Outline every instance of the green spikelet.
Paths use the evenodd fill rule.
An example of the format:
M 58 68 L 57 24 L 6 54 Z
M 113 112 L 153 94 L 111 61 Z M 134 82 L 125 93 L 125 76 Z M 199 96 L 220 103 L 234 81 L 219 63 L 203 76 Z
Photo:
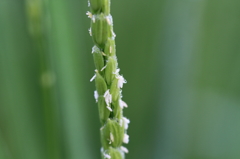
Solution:
M 107 108 L 107 106 L 105 102 L 105 98 L 103 96 L 99 96 L 101 97 L 98 97 L 98 103 L 99 115 L 101 123 L 102 124 L 106 123 L 107 119 L 108 119 L 111 111 Z
M 115 59 L 110 56 L 108 59 L 106 66 L 105 74 L 105 78 L 108 85 L 110 85 L 113 80 L 114 80 L 115 74 L 114 74 L 116 70 L 117 64 L 117 63 L 116 59 Z
M 98 71 L 98 72 L 102 73 L 101 69 L 104 67 L 104 59 L 102 53 L 98 47 L 96 46 L 94 46 L 92 51 L 93 55 L 94 61 L 95 66 Z
M 125 153 L 128 153 L 128 150 L 122 146 L 122 143 L 128 143 L 130 137 L 126 134 L 129 122 L 130 122 L 127 118 L 123 117 L 123 113 L 122 111 L 124 107 L 127 107 L 126 103 L 122 101 L 121 89 L 126 82 L 123 76 L 119 75 L 119 71 L 117 59 L 116 55 L 115 36 L 116 36 L 113 30 L 113 22 L 112 17 L 110 14 L 110 0 L 89 0 L 90 12 L 87 12 L 88 17 L 91 19 L 91 27 L 89 31 L 95 45 L 92 50 L 94 62 L 96 69 L 96 74 L 91 81 L 95 78 L 96 91 L 94 93 L 95 98 L 98 103 L 99 114 L 101 125 L 102 126 L 100 130 L 102 147 L 101 151 L 102 155 L 102 159 L 125 159 Z
M 108 19 L 106 15 L 102 13 L 98 15 L 93 15 L 93 17 L 91 21 L 91 26 L 92 26 L 91 28 L 93 40 L 96 45 L 100 48 L 104 48 L 106 42 L 107 42 L 109 34 L 110 34 L 110 27 L 108 23 Z

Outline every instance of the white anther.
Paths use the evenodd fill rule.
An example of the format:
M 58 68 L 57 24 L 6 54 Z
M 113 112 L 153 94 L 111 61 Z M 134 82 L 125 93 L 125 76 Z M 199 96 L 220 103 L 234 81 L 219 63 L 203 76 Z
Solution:
M 128 153 L 129 152 L 127 148 L 123 146 L 120 147 L 121 149 L 124 153 Z
M 91 82 L 96 78 L 96 74 L 90 79 L 90 83 Z
M 123 119 L 124 127 L 126 129 L 128 129 L 128 126 L 130 122 L 130 120 L 125 117 L 121 118 Z
M 105 65 L 100 71 L 103 71 L 106 67 Z
M 95 51 L 95 46 L 93 46 L 92 49 L 92 53 L 96 52 Z
M 112 37 L 113 41 L 115 39 L 116 35 L 113 30 L 111 31 L 113 36 Z
M 127 144 L 129 143 L 129 135 L 125 134 L 124 133 L 123 142 Z
M 108 107 L 111 102 L 112 104 L 112 95 L 110 93 L 109 88 L 104 94 L 105 101 L 107 105 Z
M 97 91 L 95 89 L 94 93 L 94 97 L 96 101 L 97 102 L 98 102 L 98 98 L 99 96 Z
M 119 106 L 123 109 L 125 106 L 127 109 L 128 106 L 125 102 L 120 99 L 119 102 Z
M 111 156 L 109 154 L 103 153 L 104 157 L 104 158 L 109 159 L 111 159 Z
M 112 25 L 113 23 L 112 17 L 113 16 L 110 15 L 106 16 L 106 19 L 109 25 Z
M 114 137 L 112 133 L 110 131 L 110 139 L 113 143 L 114 141 Z
M 95 15 L 92 15 L 92 18 L 91 18 L 94 24 L 95 22 Z
M 92 19 L 93 17 L 92 13 L 88 11 L 87 10 L 86 16 L 87 14 L 88 18 Z
M 119 67 L 118 70 L 117 68 L 115 72 L 113 72 L 113 74 L 118 75 L 118 74 L 120 70 Z
M 121 118 L 119 121 L 119 124 L 122 128 L 123 121 Z
M 112 53 L 112 47 L 110 45 L 109 52 Z
M 113 111 L 112 108 L 111 109 L 108 105 L 106 108 L 111 112 Z
M 116 75 L 116 77 L 118 80 L 118 88 L 122 88 L 124 83 L 128 83 L 127 82 L 124 78 L 124 77 L 120 75 Z
M 111 22 L 108 17 L 106 19 L 109 25 L 111 25 Z
M 92 32 L 90 27 L 89 30 L 88 29 L 90 36 L 92 36 Z

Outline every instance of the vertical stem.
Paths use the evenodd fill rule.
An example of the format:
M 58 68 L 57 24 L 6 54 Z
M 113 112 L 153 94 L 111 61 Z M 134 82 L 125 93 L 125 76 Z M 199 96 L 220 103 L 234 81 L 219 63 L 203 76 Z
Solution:
M 129 137 L 127 134 L 128 124 L 130 123 L 129 119 L 125 118 L 122 111 L 124 107 L 127 107 L 127 105 L 122 99 L 122 90 L 123 85 L 126 81 L 123 76 L 119 74 L 120 69 L 118 68 L 118 64 L 116 54 L 115 38 L 116 36 L 113 30 L 113 21 L 112 17 L 110 13 L 110 0 L 89 0 L 90 11 L 92 12 L 87 12 L 88 17 L 91 19 L 91 27 L 89 31 L 95 45 L 92 50 L 95 66 L 96 68 L 94 77 L 89 81 L 95 80 L 96 90 L 93 95 L 98 103 L 98 105 L 100 120 L 102 126 L 100 130 L 101 136 L 102 147 L 101 151 L 103 159 L 125 159 L 125 153 L 129 153 L 128 152 L 127 148 L 123 147 L 121 143 L 129 143 Z

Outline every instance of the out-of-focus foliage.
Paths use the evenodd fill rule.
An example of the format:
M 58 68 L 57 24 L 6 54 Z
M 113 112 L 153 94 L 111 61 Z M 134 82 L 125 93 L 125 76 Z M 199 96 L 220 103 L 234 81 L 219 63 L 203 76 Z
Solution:
M 236 0 L 227 1 L 223 0 L 180 0 L 118 1 L 112 0 L 112 13 L 116 36 L 117 54 L 121 71 L 128 82 L 123 89 L 124 100 L 130 106 L 123 112 L 131 121 L 128 133 L 130 137 L 130 142 L 127 146 L 130 152 L 126 157 L 130 159 L 227 159 L 240 159 L 240 153 L 240 53 L 240 1 Z M 100 139 L 99 130 L 100 126 L 97 107 L 93 97 L 94 85 L 88 81 L 94 73 L 94 66 L 91 51 L 93 43 L 88 33 L 89 21 L 85 14 L 88 10 L 87 1 L 83 0 L 37 0 L 43 3 L 45 28 L 44 38 L 36 40 L 29 33 L 29 24 L 26 9 L 26 1 L 20 0 L 0 0 L 0 159 L 91 159 L 100 158 Z

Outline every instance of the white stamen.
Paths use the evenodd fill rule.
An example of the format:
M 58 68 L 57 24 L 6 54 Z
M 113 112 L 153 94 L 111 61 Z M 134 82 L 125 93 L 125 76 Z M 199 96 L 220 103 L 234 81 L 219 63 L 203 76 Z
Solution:
M 92 53 L 96 53 L 94 52 L 99 53 L 100 52 L 99 48 L 95 45 L 92 47 Z
M 118 80 L 118 88 L 122 88 L 124 83 L 128 83 L 127 82 L 123 77 L 124 76 L 118 75 L 116 77 Z
M 106 16 L 106 19 L 109 25 L 112 25 L 113 23 L 112 17 L 113 16 L 110 15 Z
M 90 36 L 92 36 L 92 32 L 90 27 L 89 30 L 88 29 Z
M 104 157 L 104 158 L 111 159 L 111 156 L 109 154 L 103 153 Z
M 120 94 L 120 99 L 119 102 L 120 102 L 121 99 L 123 96 L 122 96 L 122 90 L 120 89 L 120 93 L 119 94 Z M 120 107 L 123 107 L 122 105 Z M 120 103 L 119 103 L 120 104 Z
M 114 40 L 116 36 L 116 35 L 112 29 L 112 36 L 113 34 L 112 39 Z
M 123 109 L 125 106 L 127 108 L 128 107 L 126 103 L 120 99 L 119 102 L 119 106 Z
M 86 16 L 87 14 L 88 18 L 91 18 L 92 20 L 93 16 L 92 13 L 88 11 L 87 10 Z
M 124 123 L 124 128 L 127 129 L 128 129 L 128 125 L 130 122 L 130 120 L 125 117 L 122 118 Z
M 113 111 L 109 106 L 105 107 L 111 112 Z
M 124 153 L 128 153 L 129 152 L 127 148 L 123 146 L 120 147 L 121 149 Z
M 100 71 L 103 71 L 106 67 L 105 65 Z
M 115 73 L 114 71 L 113 74 L 117 75 L 119 73 L 120 69 L 118 69 L 120 68 L 116 69 Z
M 91 18 L 94 24 L 95 22 L 95 15 L 92 15 L 92 18 Z
M 129 140 L 129 135 L 125 134 L 124 133 L 123 142 L 127 144 L 128 144 Z
M 94 93 L 94 97 L 96 101 L 97 102 L 98 102 L 98 98 L 99 96 L 97 91 L 95 89 Z
M 104 158 L 111 159 L 111 156 L 110 155 L 105 153 L 103 148 L 101 148 L 101 151 L 104 157 Z
M 122 128 L 123 121 L 121 118 L 119 121 L 119 124 Z
M 106 19 L 109 25 L 111 25 L 111 22 L 109 18 L 107 16 Z
M 96 74 L 90 79 L 90 83 L 91 82 L 96 78 Z
M 103 56 L 107 56 L 106 55 L 103 51 L 102 54 Z
M 112 104 L 112 96 L 109 91 L 109 88 L 104 94 L 105 101 L 107 105 L 108 107 L 111 102 Z
M 110 45 L 109 52 L 112 53 L 112 47 Z
M 110 139 L 113 143 L 114 141 L 114 137 L 112 133 L 110 131 Z

